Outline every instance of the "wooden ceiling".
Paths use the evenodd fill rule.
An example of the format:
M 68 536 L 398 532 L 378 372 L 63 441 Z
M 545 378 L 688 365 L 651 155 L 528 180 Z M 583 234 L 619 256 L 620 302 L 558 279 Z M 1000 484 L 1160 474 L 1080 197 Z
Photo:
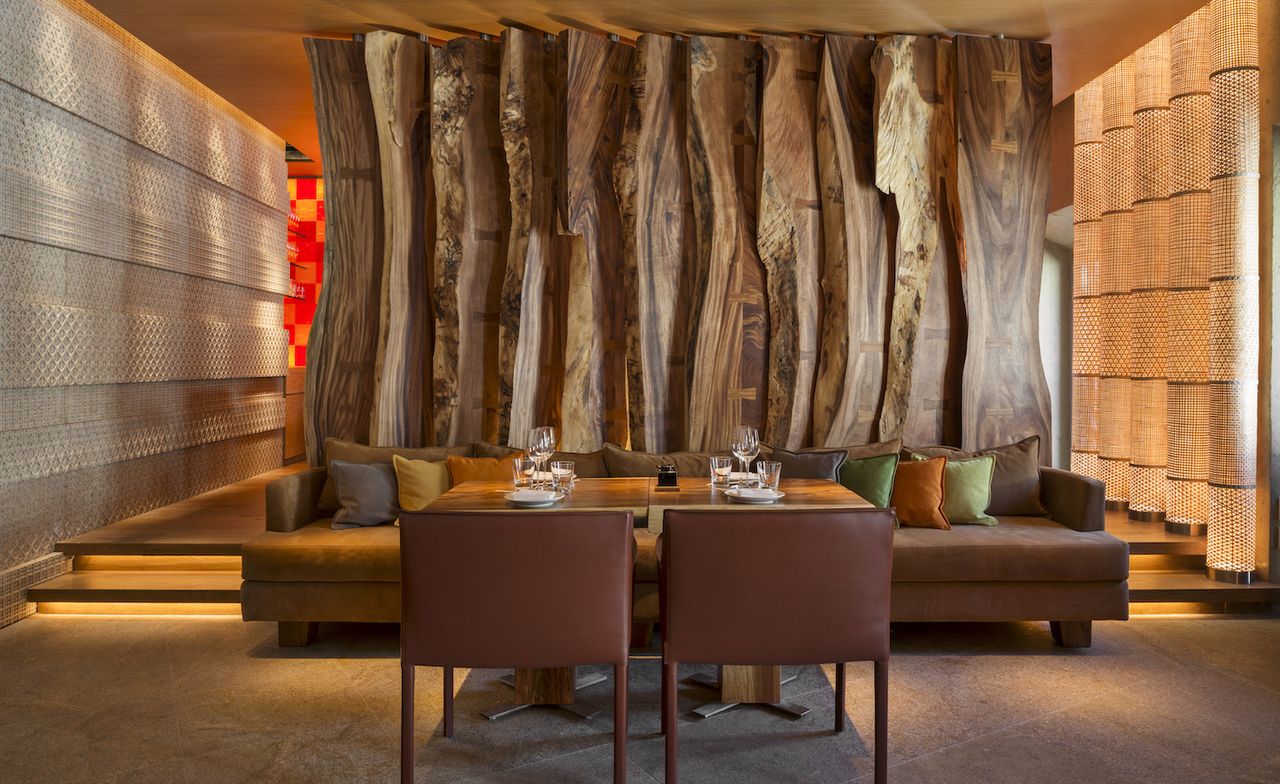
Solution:
M 566 27 L 602 30 L 633 38 L 641 32 L 706 33 L 814 32 L 951 34 L 960 32 L 1049 41 L 1053 45 L 1055 103 L 1203 4 L 1206 0 L 821 0 L 782 3 L 774 0 L 263 0 L 92 0 L 93 6 L 314 159 L 319 159 L 308 66 L 300 39 L 305 36 L 342 36 L 384 28 L 448 38 L 471 31 L 497 34 L 510 23 L 556 32 Z

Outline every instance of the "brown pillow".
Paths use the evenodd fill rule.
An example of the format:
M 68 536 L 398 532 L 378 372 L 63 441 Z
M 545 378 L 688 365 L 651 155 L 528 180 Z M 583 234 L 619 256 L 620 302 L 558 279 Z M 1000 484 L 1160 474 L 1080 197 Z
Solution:
M 510 457 L 498 458 L 474 458 L 449 455 L 446 459 L 452 487 L 466 481 L 482 480 L 500 480 L 513 481 L 512 459 L 523 456 L 523 452 L 515 452 Z
M 554 452 L 549 461 L 574 461 L 574 474 L 579 478 L 598 478 L 609 477 L 608 467 L 606 463 L 604 449 L 589 453 L 567 452 Z
M 802 449 L 801 452 L 812 452 L 838 450 L 843 450 L 846 454 L 846 459 L 852 460 L 898 453 L 902 447 L 902 439 L 893 439 L 885 442 L 874 442 L 861 445 L 814 447 Z
M 842 449 L 826 451 L 808 451 L 794 452 L 780 448 L 771 450 L 770 459 L 782 463 L 782 479 L 827 479 L 838 482 L 840 469 L 846 460 L 846 452 Z
M 950 526 L 943 511 L 945 466 L 947 461 L 946 457 L 935 457 L 929 459 L 900 461 L 895 474 L 890 504 L 895 510 L 899 522 L 904 526 L 949 530 Z
M 340 507 L 336 486 L 333 479 L 332 462 L 336 460 L 357 464 L 386 463 L 390 465 L 394 455 L 413 460 L 442 461 L 450 454 L 469 456 L 473 455 L 473 448 L 470 444 L 454 447 L 372 447 L 335 438 L 325 438 L 325 457 L 328 474 L 318 504 L 318 509 L 323 512 L 333 512 Z
M 657 477 L 657 465 L 666 464 L 674 464 L 679 475 L 683 477 L 710 477 L 709 458 L 713 453 L 693 452 L 678 452 L 663 454 L 630 451 L 613 444 L 606 443 L 603 450 L 605 462 L 610 476 L 617 477 Z
M 911 452 L 931 457 L 940 456 L 963 458 L 991 455 L 995 456 L 995 467 L 991 487 L 991 500 L 987 510 L 989 515 L 1030 516 L 1045 516 L 1047 512 L 1040 501 L 1039 461 L 1040 441 L 1039 436 L 1034 435 L 1015 443 L 972 452 L 944 446 L 913 448 Z
M 475 442 L 473 445 L 473 452 L 470 456 L 481 458 L 501 458 L 515 455 L 520 450 L 516 448 L 503 445 L 493 444 L 486 442 Z

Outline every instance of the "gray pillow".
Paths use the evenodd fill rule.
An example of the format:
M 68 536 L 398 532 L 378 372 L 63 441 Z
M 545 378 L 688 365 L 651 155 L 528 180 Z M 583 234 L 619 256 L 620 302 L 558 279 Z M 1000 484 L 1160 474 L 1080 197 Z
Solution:
M 396 480 L 393 467 L 387 463 L 362 464 L 333 460 L 330 465 L 340 506 L 334 516 L 332 526 L 334 530 L 379 525 L 397 520 L 399 513 Z
M 843 449 L 820 451 L 793 452 L 785 449 L 773 448 L 770 458 L 782 464 L 782 479 L 822 479 L 839 481 L 839 472 L 847 457 L 847 452 Z

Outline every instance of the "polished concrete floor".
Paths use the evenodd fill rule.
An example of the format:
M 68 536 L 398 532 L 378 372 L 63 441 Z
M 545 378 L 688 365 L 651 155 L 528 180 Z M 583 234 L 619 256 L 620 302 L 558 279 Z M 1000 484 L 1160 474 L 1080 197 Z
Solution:
M 277 649 L 272 626 L 224 618 L 141 619 L 34 616 L 0 631 L 0 777 L 7 784 L 308 782 L 393 782 L 397 781 L 399 689 L 395 627 L 322 626 L 322 639 L 309 649 Z M 1095 625 L 1093 649 L 1074 651 L 1054 649 L 1044 624 L 895 626 L 891 678 L 890 781 L 963 783 L 1278 782 L 1280 773 L 1280 619 L 1143 619 Z M 831 670 L 805 667 L 783 695 L 814 710 L 797 721 L 761 709 L 741 708 L 709 720 L 689 719 L 687 711 L 712 695 L 690 685 L 682 688 L 681 773 L 684 782 L 838 782 L 866 780 L 870 772 L 870 666 L 852 665 L 846 706 L 852 729 L 833 735 Z M 418 674 L 417 782 L 609 782 L 611 714 L 586 722 L 554 709 L 535 709 L 496 723 L 478 717 L 478 711 L 511 697 L 490 671 L 459 671 L 456 737 L 438 738 L 440 673 L 424 667 Z M 663 751 L 658 729 L 658 663 L 635 661 L 631 680 L 630 782 L 662 781 Z M 606 683 L 583 692 L 583 701 L 607 709 L 612 688 Z

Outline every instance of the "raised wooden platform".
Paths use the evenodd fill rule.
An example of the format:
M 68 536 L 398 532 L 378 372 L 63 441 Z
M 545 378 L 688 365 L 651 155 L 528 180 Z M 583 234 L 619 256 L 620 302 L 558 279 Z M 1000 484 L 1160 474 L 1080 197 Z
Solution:
M 1252 604 L 1280 602 L 1280 584 L 1261 582 L 1246 585 L 1237 585 L 1212 581 L 1201 572 L 1179 571 L 1136 571 L 1131 573 L 1129 584 L 1131 602 L 1203 603 Z
M 1129 543 L 1131 555 L 1189 555 L 1204 556 L 1206 552 L 1206 539 L 1202 536 L 1193 536 L 1167 532 L 1163 523 L 1138 522 L 1129 519 L 1125 511 L 1108 511 L 1106 515 L 1105 528 L 1107 532 Z
M 185 571 L 89 571 L 68 573 L 27 590 L 27 600 L 39 603 L 54 602 L 101 602 L 122 603 L 135 602 L 164 603 L 238 603 L 241 581 L 240 572 L 212 571 L 191 572 Z

